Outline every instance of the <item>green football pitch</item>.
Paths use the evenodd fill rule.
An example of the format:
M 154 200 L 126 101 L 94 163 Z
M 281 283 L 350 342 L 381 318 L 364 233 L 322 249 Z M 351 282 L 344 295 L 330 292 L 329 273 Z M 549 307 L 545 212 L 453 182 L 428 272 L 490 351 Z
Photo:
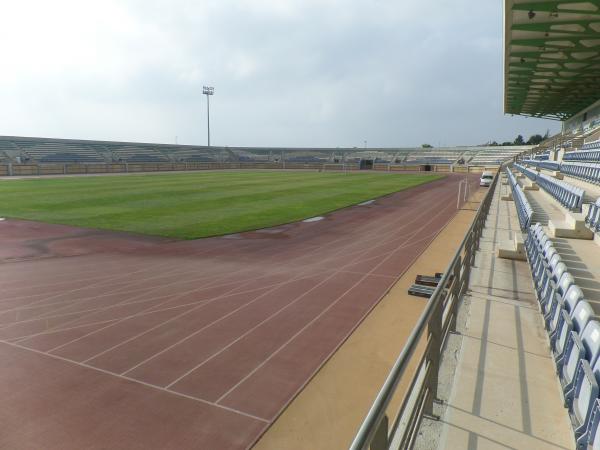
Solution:
M 315 216 L 438 179 L 441 175 L 310 172 L 216 171 L 205 172 L 169 174 L 49 178 L 0 181 L 0 216 L 87 227 L 131 232 L 187 239 L 220 235 L 262 228 L 291 222 Z

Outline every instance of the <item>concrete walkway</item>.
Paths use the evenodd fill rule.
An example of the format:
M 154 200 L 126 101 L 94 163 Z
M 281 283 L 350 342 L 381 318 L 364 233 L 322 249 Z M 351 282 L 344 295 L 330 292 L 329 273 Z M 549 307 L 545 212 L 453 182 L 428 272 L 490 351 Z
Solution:
M 574 443 L 567 413 L 563 406 L 553 362 L 550 356 L 547 338 L 533 291 L 529 268 L 526 262 L 498 259 L 495 253 L 498 243 L 512 237 L 513 233 L 520 233 L 514 203 L 499 200 L 501 185 L 497 187 L 471 279 L 470 287 L 462 308 L 467 310 L 466 324 L 458 327 L 463 338 L 457 358 L 454 382 L 447 402 L 442 412 L 439 449 L 570 449 Z

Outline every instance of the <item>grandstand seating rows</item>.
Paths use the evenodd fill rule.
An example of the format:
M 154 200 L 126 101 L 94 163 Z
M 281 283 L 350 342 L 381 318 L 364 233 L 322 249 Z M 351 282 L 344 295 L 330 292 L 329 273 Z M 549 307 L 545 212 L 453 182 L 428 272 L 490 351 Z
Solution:
M 580 151 L 566 152 L 563 157 L 563 161 L 600 161 L 600 150 L 582 150 Z
M 519 150 L 518 147 L 514 149 L 513 148 L 507 149 L 504 147 L 497 147 L 480 151 L 476 154 L 473 157 L 469 162 L 470 164 L 475 165 L 490 165 L 499 164 L 518 155 L 523 150 Z
M 545 161 L 549 160 L 550 154 L 547 152 L 539 154 L 538 154 L 534 156 L 534 159 L 540 161 Z
M 514 164 L 515 167 L 532 181 L 551 195 L 565 207 L 571 211 L 577 212 L 581 212 L 585 191 L 582 189 L 564 181 L 556 179 L 542 173 L 538 173 L 520 164 Z
M 551 349 L 563 394 L 564 404 L 568 409 L 578 449 L 600 442 L 598 426 L 600 419 L 599 385 L 600 381 L 600 323 L 591 304 L 585 300 L 582 290 L 575 282 L 552 242 L 539 223 L 528 228 L 525 247 L 544 324 L 548 334 Z
M 559 171 L 560 169 L 560 163 L 552 161 L 548 161 L 544 160 L 541 161 L 537 160 L 523 160 L 523 163 L 532 166 L 539 168 L 543 168 L 549 170 L 555 171 Z
M 531 223 L 533 214 L 533 210 L 522 189 L 516 180 L 509 168 L 507 166 L 506 171 L 511 189 L 513 198 L 517 211 L 521 230 L 524 231 L 528 229 Z
M 586 213 L 585 222 L 586 226 L 596 233 L 600 233 L 600 197 L 595 203 L 591 204 L 587 214 Z
M 589 142 L 584 144 L 583 143 L 582 150 L 589 150 L 596 149 L 600 149 L 600 140 L 598 140 L 597 141 Z
M 411 164 L 447 165 L 451 164 L 496 165 L 531 148 L 529 147 L 467 147 L 431 148 L 365 149 L 355 148 L 333 149 L 319 148 L 315 149 L 285 148 L 210 147 L 200 146 L 93 141 L 36 138 L 0 137 L 0 159 L 4 157 L 12 162 L 37 163 L 92 163 L 191 162 L 277 162 L 283 160 L 291 162 L 310 163 L 349 163 L 358 162 L 362 159 L 371 159 L 380 164 Z

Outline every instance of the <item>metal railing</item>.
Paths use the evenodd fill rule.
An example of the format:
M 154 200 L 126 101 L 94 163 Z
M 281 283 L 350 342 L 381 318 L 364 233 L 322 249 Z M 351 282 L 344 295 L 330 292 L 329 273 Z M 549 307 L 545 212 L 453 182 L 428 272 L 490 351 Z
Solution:
M 455 330 L 459 302 L 468 287 L 471 269 L 490 207 L 496 185 L 502 168 L 497 172 L 487 193 L 480 205 L 469 229 L 417 322 L 361 426 L 349 449 L 354 450 L 383 450 L 391 447 L 405 449 L 413 446 L 423 417 L 434 417 L 433 404 L 437 400 L 438 378 L 441 355 L 447 338 L 450 332 Z M 397 412 L 389 422 L 388 409 L 400 383 L 404 379 L 410 383 Z M 421 354 L 414 355 L 425 335 L 425 351 Z M 405 378 L 410 375 L 406 370 L 416 363 L 416 370 L 409 381 Z

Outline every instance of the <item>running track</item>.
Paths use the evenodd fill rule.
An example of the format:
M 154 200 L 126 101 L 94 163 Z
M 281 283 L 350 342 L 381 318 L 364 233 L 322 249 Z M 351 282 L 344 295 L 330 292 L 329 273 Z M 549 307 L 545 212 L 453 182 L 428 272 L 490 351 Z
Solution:
M 250 447 L 455 214 L 459 176 L 452 175 L 442 180 L 379 199 L 375 203 L 340 210 L 317 222 L 293 224 L 225 237 L 183 242 L 14 220 L 0 221 L 0 424 L 0 449 L 163 448 L 241 449 Z

